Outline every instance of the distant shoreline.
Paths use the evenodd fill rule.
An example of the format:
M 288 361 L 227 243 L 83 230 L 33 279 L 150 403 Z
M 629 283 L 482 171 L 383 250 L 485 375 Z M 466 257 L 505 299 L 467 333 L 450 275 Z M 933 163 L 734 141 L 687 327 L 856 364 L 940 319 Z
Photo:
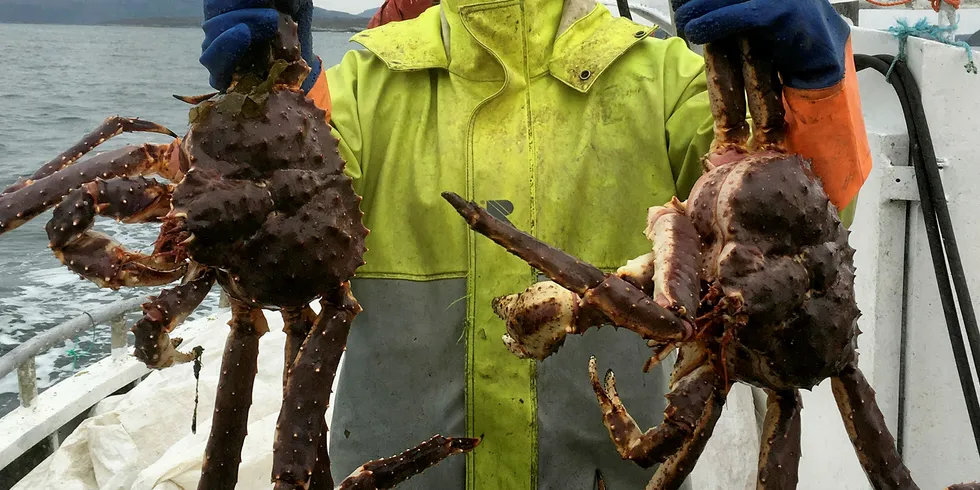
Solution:
M 52 21 L 0 21 L 0 24 L 25 25 L 46 25 L 103 27 L 108 26 L 139 27 L 166 28 L 200 28 L 203 20 L 199 18 L 145 18 L 141 19 L 130 19 L 93 23 L 72 23 Z M 321 20 L 314 23 L 312 31 L 319 32 L 357 33 L 367 28 L 368 19 L 363 19 L 363 26 L 361 22 L 353 24 L 343 21 L 325 21 Z

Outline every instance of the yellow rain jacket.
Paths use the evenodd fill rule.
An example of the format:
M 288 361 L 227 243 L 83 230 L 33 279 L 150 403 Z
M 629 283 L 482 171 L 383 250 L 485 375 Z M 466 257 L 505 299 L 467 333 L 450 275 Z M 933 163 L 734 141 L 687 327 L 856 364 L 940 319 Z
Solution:
M 540 279 L 528 265 L 487 240 L 472 233 L 439 193 L 454 190 L 547 242 L 611 272 L 651 248 L 643 233 L 647 208 L 687 194 L 701 172 L 700 161 L 713 137 L 702 59 L 679 40 L 653 39 L 652 29 L 615 16 L 592 0 L 446 0 L 416 18 L 361 32 L 352 39 L 367 49 L 349 52 L 338 66 L 327 69 L 309 95 L 330 113 L 342 155 L 361 195 L 369 234 L 366 261 L 351 284 L 364 310 L 354 322 L 335 403 L 329 450 L 335 474 L 346 474 L 365 461 L 397 453 L 435 434 L 484 436 L 483 444 L 465 458 L 451 458 L 398 488 L 452 490 L 591 489 L 598 468 L 610 489 L 642 488 L 652 473 L 620 458 L 609 439 L 587 377 L 588 356 L 595 355 L 603 368 L 615 368 L 621 394 L 642 427 L 658 424 L 665 406 L 666 372 L 662 368 L 645 375 L 640 370 L 650 351 L 632 333 L 605 328 L 568 341 L 559 354 L 539 364 L 512 356 L 501 341 L 505 326 L 491 311 L 491 298 L 519 291 Z M 835 98 L 841 89 L 820 94 L 809 101 Z

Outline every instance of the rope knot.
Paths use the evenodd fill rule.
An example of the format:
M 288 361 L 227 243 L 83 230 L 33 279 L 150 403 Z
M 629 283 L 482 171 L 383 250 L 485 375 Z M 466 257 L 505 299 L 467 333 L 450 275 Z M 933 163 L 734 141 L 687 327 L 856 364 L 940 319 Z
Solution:
M 903 18 L 897 21 L 898 25 L 888 29 L 899 41 L 899 52 L 886 75 L 886 79 L 890 75 L 895 63 L 900 60 L 905 60 L 905 53 L 908 37 L 915 37 L 934 41 L 949 45 L 961 47 L 966 50 L 968 61 L 965 67 L 968 73 L 978 74 L 977 68 L 974 61 L 972 47 L 965 42 L 955 40 L 955 33 L 958 27 L 958 22 L 948 26 L 942 26 L 930 23 L 924 18 L 919 19 L 914 25 L 909 25 L 908 20 Z M 954 0 L 957 6 L 960 0 Z M 939 3 L 939 0 L 932 0 Z

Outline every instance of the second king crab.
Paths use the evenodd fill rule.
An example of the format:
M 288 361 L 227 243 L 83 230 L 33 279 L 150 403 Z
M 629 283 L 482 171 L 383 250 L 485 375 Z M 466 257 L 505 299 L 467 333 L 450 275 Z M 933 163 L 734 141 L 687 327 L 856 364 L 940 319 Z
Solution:
M 645 235 L 653 242 L 652 250 L 609 275 L 491 216 L 486 210 L 452 192 L 442 194 L 475 231 L 488 237 L 552 279 L 534 285 L 523 292 L 494 299 L 494 310 L 507 324 L 503 342 L 518 357 L 542 360 L 556 353 L 568 337 L 607 323 L 633 331 L 649 344 L 654 352 L 644 371 L 677 350 L 663 422 L 644 432 L 628 413 L 617 392 L 614 374 L 610 371 L 600 381 L 595 357 L 590 360 L 589 373 L 605 425 L 619 454 L 645 468 L 659 465 L 646 489 L 677 489 L 692 471 L 719 418 L 733 382 L 741 382 L 766 390 L 768 398 L 758 463 L 757 489 L 796 489 L 801 449 L 801 389 L 809 389 L 829 377 L 843 422 L 870 483 L 876 489 L 917 490 L 877 405 L 873 390 L 858 367 L 857 343 L 859 310 L 854 296 L 854 251 L 848 243 L 848 232 L 806 159 L 786 152 L 781 83 L 771 63 L 747 40 L 712 43 L 705 47 L 709 97 L 715 124 L 715 139 L 704 161 L 705 171 L 684 203 L 677 199 L 649 209 Z M 746 103 L 752 116 L 752 137 L 745 119 Z M 949 487 L 957 489 L 980 488 L 974 483 Z

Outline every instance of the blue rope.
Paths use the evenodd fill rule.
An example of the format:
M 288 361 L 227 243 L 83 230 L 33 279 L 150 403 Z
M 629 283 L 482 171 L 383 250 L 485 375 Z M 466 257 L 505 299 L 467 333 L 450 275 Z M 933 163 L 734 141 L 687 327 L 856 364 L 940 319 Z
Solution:
M 919 19 L 914 25 L 910 26 L 907 19 L 897 19 L 898 26 L 889 27 L 888 31 L 899 39 L 899 52 L 888 71 L 886 78 L 890 75 L 895 64 L 900 60 L 905 60 L 905 51 L 908 37 L 916 37 L 926 39 L 964 48 L 967 52 L 968 62 L 965 66 L 968 73 L 978 73 L 977 68 L 974 62 L 972 47 L 965 42 L 955 40 L 955 33 L 959 19 L 957 19 L 957 23 L 946 27 L 928 23 L 926 18 Z
M 80 339 L 81 333 L 73 338 L 73 347 L 66 350 L 66 354 L 72 359 L 73 372 L 78 369 L 78 360 L 80 356 L 89 354 L 93 352 L 81 347 L 81 341 Z M 96 324 L 93 317 L 87 312 L 82 312 L 89 317 L 92 329 L 90 341 L 90 347 L 95 347 L 96 332 L 95 330 Z

